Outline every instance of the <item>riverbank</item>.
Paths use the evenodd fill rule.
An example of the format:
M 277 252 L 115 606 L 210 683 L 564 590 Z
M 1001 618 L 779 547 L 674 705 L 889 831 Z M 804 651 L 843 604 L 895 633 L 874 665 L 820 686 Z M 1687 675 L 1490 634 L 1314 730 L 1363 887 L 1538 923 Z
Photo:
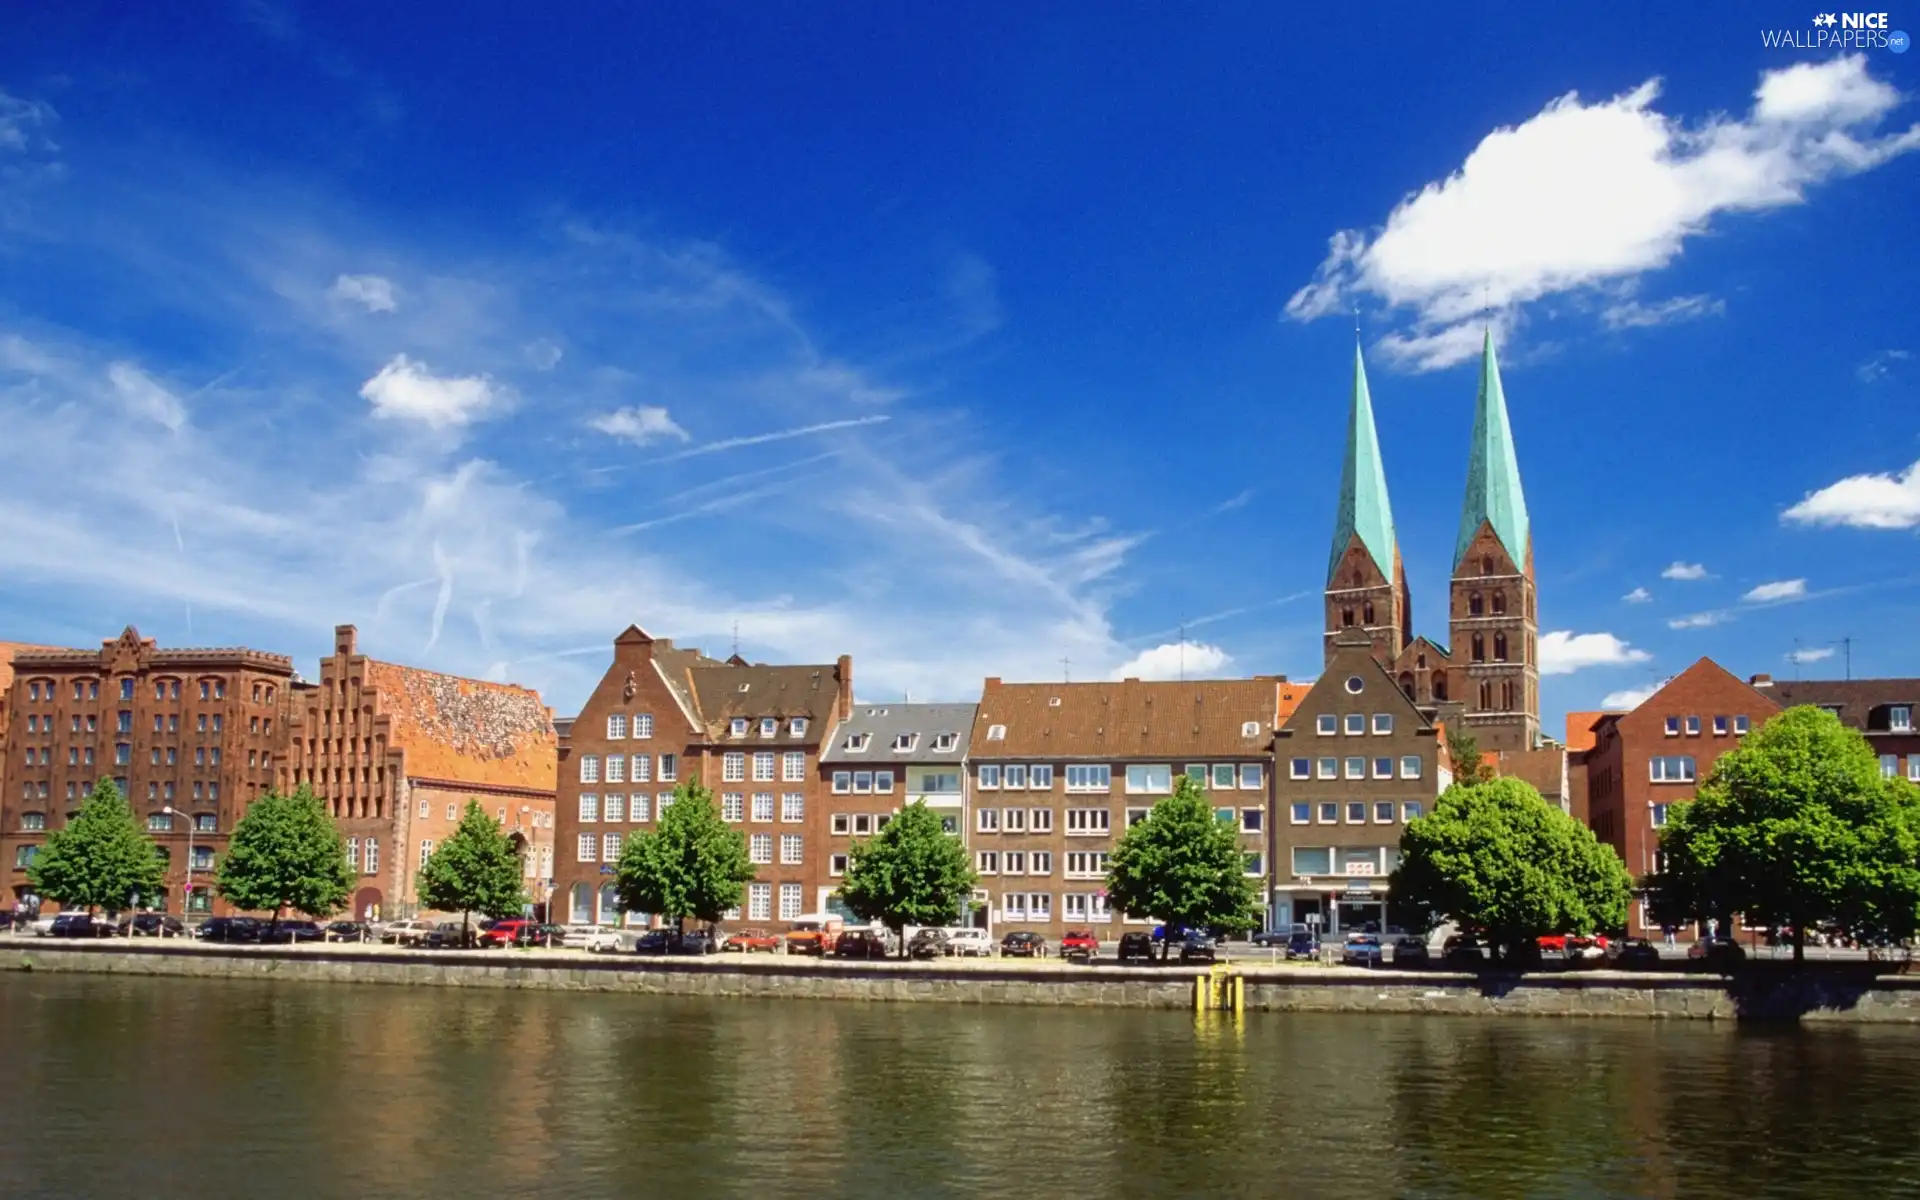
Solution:
M 769 956 L 668 959 L 589 955 L 578 951 L 426 951 L 347 945 L 265 947 L 166 942 L 70 942 L 48 939 L 0 944 L 0 970 L 70 973 L 701 996 L 1189 1010 L 1199 1004 L 1255 1012 L 1656 1018 L 1690 1020 L 1797 1020 L 1811 1023 L 1920 1024 L 1920 977 L 1837 970 L 1804 972 L 1753 970 L 1731 980 L 1715 976 L 1594 971 L 1519 975 L 1224 964 L 1212 972 L 1193 966 L 1078 966 L 1056 961 L 970 960 L 859 962 Z

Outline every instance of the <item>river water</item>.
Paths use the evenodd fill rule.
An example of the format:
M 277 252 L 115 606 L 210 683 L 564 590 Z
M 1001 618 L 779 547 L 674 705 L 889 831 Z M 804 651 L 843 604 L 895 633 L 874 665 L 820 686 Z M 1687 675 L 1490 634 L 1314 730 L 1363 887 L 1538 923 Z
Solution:
M 1164 1013 L 669 998 L 260 982 L 0 976 L 0 1197 L 19 1198 L 598 1197 L 874 1197 L 1670 1197 L 1873 1197 L 1920 1193 L 1920 1030 L 1774 1030 L 1631 1021 L 1250 1015 L 1243 1020 Z

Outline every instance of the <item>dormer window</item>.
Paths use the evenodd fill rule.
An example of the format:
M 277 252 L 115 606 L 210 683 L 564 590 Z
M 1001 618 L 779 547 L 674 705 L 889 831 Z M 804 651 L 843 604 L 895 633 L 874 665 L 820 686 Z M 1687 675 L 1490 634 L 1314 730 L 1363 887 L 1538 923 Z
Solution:
M 789 725 L 790 736 L 797 737 L 804 737 L 807 731 L 808 721 L 803 717 L 795 717 L 790 720 Z
M 764 738 L 771 738 L 777 736 L 778 720 L 774 718 L 763 718 L 760 722 L 760 736 Z
M 934 746 L 935 752 L 943 753 L 950 752 L 956 748 L 957 742 L 957 734 L 949 732 L 937 734 Z
M 1893 732 L 1910 732 L 1912 728 L 1912 710 L 1910 705 L 1899 705 L 1889 707 L 1889 730 Z
M 1242 729 L 1242 736 L 1246 738 L 1253 738 L 1259 735 L 1261 727 L 1259 722 L 1254 721 L 1243 722 Z
M 1002 723 L 989 726 L 987 733 L 987 740 L 992 741 L 996 741 L 1005 740 L 1006 732 L 1006 728 Z
M 918 739 L 918 733 L 901 733 L 894 738 L 892 748 L 894 752 L 899 753 L 911 752 L 916 747 Z
M 743 717 L 737 717 L 730 720 L 730 734 L 737 737 L 747 735 L 748 721 Z
M 848 735 L 844 743 L 844 749 L 849 752 L 863 752 L 867 750 L 870 743 L 871 733 L 862 732 Z

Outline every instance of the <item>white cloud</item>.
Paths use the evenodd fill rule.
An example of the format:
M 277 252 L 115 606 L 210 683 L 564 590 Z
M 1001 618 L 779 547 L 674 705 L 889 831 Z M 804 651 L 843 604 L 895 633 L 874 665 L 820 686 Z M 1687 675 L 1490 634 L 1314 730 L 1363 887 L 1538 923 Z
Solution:
M 1569 674 L 1588 667 L 1625 665 L 1646 662 L 1652 657 L 1648 652 L 1633 647 L 1610 633 L 1575 634 L 1569 631 L 1554 631 L 1540 635 L 1537 643 L 1539 671 L 1541 675 Z
M 1201 679 L 1213 677 L 1229 665 L 1232 659 L 1217 646 L 1189 641 L 1162 644 L 1143 651 L 1113 669 L 1112 679 L 1136 678 L 1147 680 Z
M 1801 599 L 1805 598 L 1807 593 L 1806 585 L 1807 581 L 1803 578 L 1769 582 L 1757 586 L 1745 593 L 1741 598 L 1744 602 L 1757 603 L 1765 603 Z
M 106 369 L 109 380 L 129 411 L 157 423 L 177 434 L 186 422 L 185 408 L 177 396 L 159 384 L 137 367 L 125 362 L 114 362 Z
M 1652 593 L 1643 586 L 1636 586 L 1633 590 L 1623 596 L 1622 600 L 1627 603 L 1638 604 L 1650 602 L 1653 598 Z
M 1716 611 L 1707 611 L 1670 619 L 1667 624 L 1670 629 L 1680 630 L 1712 627 L 1719 624 L 1726 618 L 1726 614 Z
M 1690 295 L 1648 304 L 1629 299 L 1614 303 L 1602 311 L 1602 321 L 1608 328 L 1617 330 L 1678 323 L 1713 315 L 1724 315 L 1725 301 L 1705 295 Z
M 1860 365 L 1856 370 L 1856 375 L 1863 383 L 1873 384 L 1881 381 L 1891 373 L 1895 364 L 1903 362 L 1911 358 L 1911 353 L 1903 349 L 1888 349 L 1877 354 Z
M 464 426 L 491 414 L 506 405 L 506 395 L 486 376 L 435 376 L 425 363 L 412 361 L 406 354 L 398 354 L 361 387 L 360 394 L 372 404 L 375 417 L 420 422 L 436 429 Z
M 1602 698 L 1601 705 L 1602 710 L 1631 711 L 1647 700 L 1664 685 L 1664 682 L 1643 687 L 1623 689 L 1608 693 Z
M 729 438 L 700 444 L 672 455 L 670 459 L 690 458 L 739 448 L 887 422 L 890 418 L 886 415 L 871 415 L 863 417 L 830 421 L 769 433 Z
M 44 102 L 19 98 L 0 90 L 0 151 L 25 152 L 37 148 L 52 148 L 44 133 L 58 118 L 54 109 Z
M 525 349 L 528 360 L 537 370 L 548 371 L 559 365 L 564 353 L 563 349 L 557 342 L 547 338 L 540 338 L 529 344 Z
M 1832 657 L 1836 651 L 1831 647 L 1800 648 L 1788 653 L 1785 657 L 1790 662 L 1803 665 L 1824 660 Z
M 328 292 L 333 298 L 362 304 L 370 313 L 395 312 L 398 308 L 395 289 L 391 281 L 379 275 L 371 274 L 356 275 L 340 274 Z
M 641 405 L 626 407 L 589 419 L 589 426 L 610 436 L 640 445 L 671 438 L 687 443 L 691 436 L 672 419 L 665 407 Z
M 1679 581 L 1696 581 L 1709 578 L 1709 573 L 1703 564 L 1691 563 L 1677 560 L 1661 572 L 1662 578 Z
M 1817 526 L 1844 526 L 1873 529 L 1902 529 L 1920 526 L 1920 461 L 1897 473 L 1870 473 L 1850 476 L 1808 494 L 1782 514 L 1782 521 Z
M 1396 204 L 1379 229 L 1337 231 L 1313 280 L 1290 298 L 1285 315 L 1301 321 L 1346 311 L 1363 295 L 1412 314 L 1412 330 L 1382 341 L 1413 369 L 1438 369 L 1472 356 L 1486 311 L 1504 312 L 1556 295 L 1627 286 L 1675 261 L 1689 239 L 1707 235 L 1721 217 L 1799 204 L 1814 184 L 1868 170 L 1920 146 L 1920 125 L 1881 136 L 1874 128 L 1902 102 L 1897 89 L 1868 75 L 1866 57 L 1855 55 L 1765 72 L 1746 117 L 1716 116 L 1691 124 L 1655 110 L 1659 80 L 1591 104 L 1569 92 L 1523 123 L 1490 132 L 1455 171 Z M 1615 319 L 1630 325 L 1708 312 L 1708 301 L 1691 297 L 1680 307 L 1619 308 Z

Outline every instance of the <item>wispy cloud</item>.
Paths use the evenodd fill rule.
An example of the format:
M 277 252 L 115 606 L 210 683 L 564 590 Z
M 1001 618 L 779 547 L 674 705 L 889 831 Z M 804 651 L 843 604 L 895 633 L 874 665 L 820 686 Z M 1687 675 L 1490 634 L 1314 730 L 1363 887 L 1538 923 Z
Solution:
M 1742 601 L 1750 603 L 1768 603 L 1802 599 L 1807 596 L 1807 581 L 1803 578 L 1770 582 L 1759 584 L 1742 595 Z
M 1697 629 L 1711 627 L 1721 623 L 1729 617 L 1724 611 L 1706 611 L 1669 619 L 1667 623 L 1668 628 L 1675 630 Z
M 350 275 L 341 273 L 329 290 L 329 295 L 335 299 L 359 304 L 371 313 L 390 313 L 398 310 L 396 290 L 391 281 L 381 276 L 372 274 Z
M 1569 674 L 1589 667 L 1630 665 L 1648 662 L 1652 656 L 1646 651 L 1631 646 L 1611 633 L 1576 634 L 1569 631 L 1554 631 L 1540 635 L 1537 643 L 1539 672 L 1542 676 Z
M 1797 664 L 1805 665 L 1831 658 L 1835 652 L 1831 646 L 1816 647 L 1800 648 L 1790 652 L 1785 656 L 1788 661 Z
M 1679 581 L 1696 581 L 1711 578 L 1705 565 L 1698 563 L 1689 563 L 1677 560 L 1660 572 L 1664 579 Z
M 1252 604 L 1230 608 L 1188 619 L 1178 626 L 1130 636 L 1124 640 L 1131 644 L 1169 637 L 1179 637 L 1187 632 L 1241 616 L 1270 609 L 1310 597 L 1322 595 L 1319 591 L 1302 591 Z
M 866 416 L 822 422 L 785 430 L 755 435 L 733 437 L 699 444 L 666 457 L 659 461 L 673 461 L 818 434 L 885 423 L 891 419 L 887 414 L 875 414 Z
M 1911 358 L 1911 353 L 1904 349 L 1895 348 L 1882 351 L 1861 364 L 1856 370 L 1856 375 L 1863 384 L 1876 384 L 1887 378 L 1899 364 L 1903 364 Z
M 1624 602 L 1632 604 L 1640 604 L 1650 602 L 1653 598 L 1652 593 L 1643 586 L 1637 586 L 1631 591 L 1621 597 Z
M 1620 301 L 1610 305 L 1602 311 L 1602 322 L 1609 329 L 1620 330 L 1678 323 L 1710 316 L 1724 315 L 1725 301 L 1705 295 L 1688 295 L 1648 304 L 1631 299 Z
M 1210 517 L 1220 515 L 1243 508 L 1251 502 L 1257 494 L 1257 489 L 1247 488 L 1210 509 L 1206 515 Z
M 656 441 L 675 439 L 684 443 L 690 440 L 691 435 L 674 421 L 665 407 L 640 405 L 623 408 L 591 418 L 587 423 L 591 428 L 619 439 L 643 446 Z

